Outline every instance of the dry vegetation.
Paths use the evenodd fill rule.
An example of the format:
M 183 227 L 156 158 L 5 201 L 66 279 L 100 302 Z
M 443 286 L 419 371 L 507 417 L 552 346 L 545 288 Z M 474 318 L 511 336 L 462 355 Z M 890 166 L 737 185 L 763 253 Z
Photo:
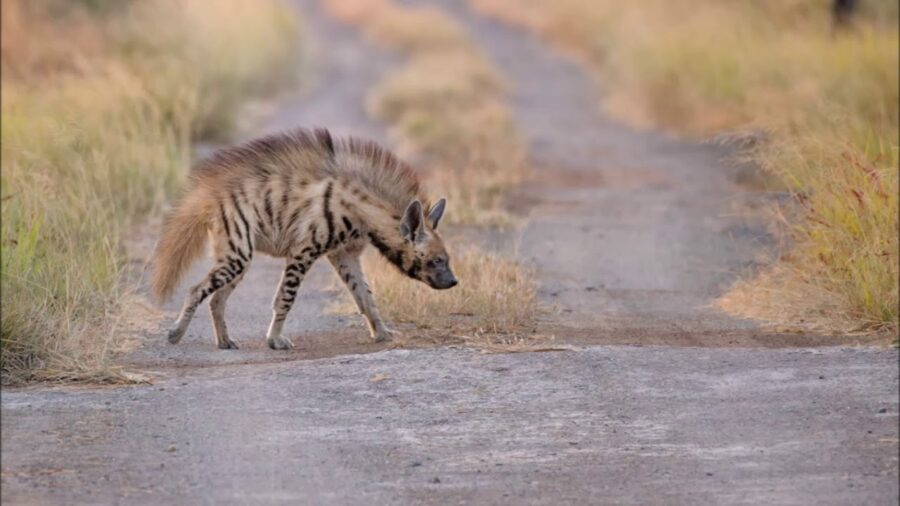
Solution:
M 429 186 L 448 196 L 447 224 L 507 225 L 511 220 L 504 208 L 504 189 L 521 181 L 525 174 L 524 149 L 505 101 L 503 82 L 454 21 L 435 9 L 402 7 L 387 0 L 329 0 L 328 5 L 337 16 L 359 27 L 376 43 L 406 54 L 405 64 L 376 87 L 369 98 L 372 113 L 389 122 L 403 151 L 419 158 L 426 169 Z M 452 265 L 461 282 L 457 288 L 444 292 L 437 292 L 400 278 L 391 267 L 370 255 L 366 265 L 384 313 L 393 321 L 412 322 L 421 329 L 439 329 L 441 335 L 480 345 L 521 343 L 522 336 L 533 331 L 536 308 L 534 281 L 530 272 L 511 260 L 473 248 L 453 253 Z
M 602 78 L 609 111 L 634 123 L 658 125 L 693 135 L 707 135 L 723 129 L 750 128 L 766 130 L 772 140 L 753 152 L 759 163 L 796 197 L 792 204 L 776 211 L 788 242 L 778 264 L 757 279 L 743 282 L 721 302 L 725 308 L 738 314 L 771 320 L 784 328 L 829 331 L 898 329 L 898 6 L 891 0 L 867 0 L 852 30 L 838 34 L 832 31 L 828 0 L 766 0 L 755 2 L 724 2 L 712 0 L 617 2 L 609 0 L 470 0 L 482 11 L 531 27 L 583 59 Z
M 290 69 L 295 32 L 293 17 L 274 1 L 229 0 L 226 7 L 211 9 L 202 1 L 153 0 L 137 2 L 2 1 L 2 368 L 4 383 L 32 378 L 98 379 L 115 372 L 107 366 L 110 353 L 122 349 L 125 335 L 119 326 L 118 305 L 130 289 L 125 280 L 123 241 L 127 229 L 158 209 L 185 172 L 193 137 L 227 132 L 240 99 L 273 85 Z
M 475 248 L 468 248 L 457 252 L 452 258 L 455 273 L 462 282 L 452 290 L 436 291 L 420 283 L 411 282 L 372 250 L 364 256 L 364 268 L 374 291 L 378 294 L 379 306 L 389 322 L 414 324 L 415 336 L 402 333 L 398 342 L 415 344 L 429 340 L 439 344 L 456 343 L 484 346 L 508 345 L 527 346 L 534 337 L 537 302 L 533 274 L 513 260 Z M 345 291 L 345 296 L 330 309 L 343 314 L 356 313 L 356 305 Z

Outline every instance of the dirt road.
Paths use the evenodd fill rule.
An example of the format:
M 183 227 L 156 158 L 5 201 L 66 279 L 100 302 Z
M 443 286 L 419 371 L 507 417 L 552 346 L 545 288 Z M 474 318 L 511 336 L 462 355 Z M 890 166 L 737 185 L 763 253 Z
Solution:
M 233 353 L 214 349 L 207 315 L 199 314 L 182 344 L 170 347 L 157 335 L 126 360 L 159 375 L 153 386 L 3 390 L 2 402 L 2 499 L 6 504 L 375 504 L 406 503 L 429 504 L 895 504 L 898 499 L 898 354 L 896 349 L 839 347 L 791 348 L 786 346 L 824 342 L 815 336 L 776 336 L 712 310 L 708 303 L 751 263 L 767 239 L 762 229 L 733 211 L 757 204 L 759 197 L 742 191 L 715 149 L 634 131 L 600 116 L 593 85 L 583 71 L 527 33 L 475 16 L 459 1 L 432 2 L 462 22 L 511 84 L 511 101 L 538 174 L 519 194 L 530 214 L 516 246 L 523 259 L 539 269 L 541 300 L 558 308 L 541 325 L 577 347 L 568 352 L 492 355 L 461 349 L 390 350 L 364 342 L 366 332 L 357 318 L 324 314 L 331 299 L 328 266 L 319 264 L 306 283 L 285 329 L 298 347 L 287 354 L 266 349 L 263 338 L 281 262 L 257 261 L 232 298 L 228 316 L 231 333 L 243 348 Z M 386 139 L 384 127 L 366 118 L 363 96 L 396 59 L 369 46 L 354 31 L 331 20 L 312 0 L 299 1 L 319 49 L 314 82 L 306 93 L 284 100 L 257 132 L 299 125 L 328 125 L 336 131 Z M 198 278 L 206 269 L 201 264 L 189 278 Z

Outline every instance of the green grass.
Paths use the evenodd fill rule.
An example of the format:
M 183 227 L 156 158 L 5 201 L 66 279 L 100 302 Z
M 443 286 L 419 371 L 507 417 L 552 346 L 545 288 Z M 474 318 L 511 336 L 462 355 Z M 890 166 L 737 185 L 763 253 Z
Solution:
M 293 66 L 294 31 L 289 14 L 275 2 L 230 1 L 232 9 L 206 10 L 203 2 L 150 1 L 133 3 L 112 10 L 80 9 L 77 4 L 5 2 L 2 113 L 2 303 L 2 369 L 4 382 L 56 378 L 99 378 L 108 367 L 110 354 L 124 347 L 125 336 L 113 325 L 122 317 L 121 298 L 131 287 L 126 283 L 123 239 L 158 209 L 186 174 L 192 140 L 199 134 L 227 132 L 241 99 L 268 88 Z

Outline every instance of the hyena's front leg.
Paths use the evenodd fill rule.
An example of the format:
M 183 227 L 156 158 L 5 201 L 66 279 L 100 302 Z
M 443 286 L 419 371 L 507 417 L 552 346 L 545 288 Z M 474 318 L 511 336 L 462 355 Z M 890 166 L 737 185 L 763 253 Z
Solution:
M 236 286 L 241 280 L 245 273 L 241 273 L 231 282 L 214 293 L 210 299 L 209 304 L 209 308 L 214 330 L 215 337 L 218 348 L 223 349 L 239 349 L 238 345 L 229 338 L 224 318 L 224 314 L 227 301 Z
M 336 271 L 351 293 L 359 310 L 364 316 L 368 325 L 371 335 L 375 342 L 390 341 L 394 334 L 385 326 L 376 307 L 372 293 L 364 276 L 360 260 L 362 248 L 349 247 L 329 254 L 329 259 Z
M 301 255 L 289 260 L 283 274 L 273 301 L 273 317 L 267 333 L 266 340 L 270 348 L 277 350 L 285 350 L 293 347 L 292 341 L 281 336 L 283 325 L 288 313 L 292 307 L 301 283 L 315 259 L 305 255 Z

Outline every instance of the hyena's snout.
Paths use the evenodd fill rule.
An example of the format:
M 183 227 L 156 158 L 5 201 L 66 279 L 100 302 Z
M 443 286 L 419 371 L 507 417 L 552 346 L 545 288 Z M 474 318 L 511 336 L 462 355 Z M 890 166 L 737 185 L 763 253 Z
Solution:
M 458 280 L 450 269 L 444 269 L 432 277 L 430 284 L 433 289 L 448 289 L 458 285 Z

